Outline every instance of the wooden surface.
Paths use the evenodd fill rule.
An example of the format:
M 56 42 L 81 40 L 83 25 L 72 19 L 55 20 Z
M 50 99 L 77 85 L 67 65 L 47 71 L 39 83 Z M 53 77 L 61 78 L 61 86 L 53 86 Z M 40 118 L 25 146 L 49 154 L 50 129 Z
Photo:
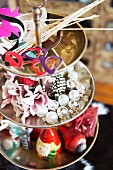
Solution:
M 96 101 L 102 102 L 106 104 L 113 105 L 113 84 L 108 84 L 100 83 L 96 82 L 95 85 L 96 83 L 96 90 L 94 98 Z

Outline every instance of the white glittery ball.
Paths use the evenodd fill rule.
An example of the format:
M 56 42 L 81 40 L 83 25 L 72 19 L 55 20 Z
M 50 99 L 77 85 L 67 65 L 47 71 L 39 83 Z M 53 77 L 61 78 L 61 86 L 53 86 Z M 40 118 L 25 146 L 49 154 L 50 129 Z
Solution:
M 68 75 L 68 76 L 71 80 L 76 81 L 78 78 L 78 73 L 74 71 L 70 71 Z
M 48 109 L 54 111 L 58 109 L 59 103 L 55 100 L 49 100 L 48 107 Z
M 63 94 L 59 96 L 58 101 L 61 106 L 66 106 L 67 105 L 69 101 L 69 97 L 67 95 Z
M 38 107 L 38 109 L 37 116 L 40 117 L 45 117 L 46 113 L 47 115 L 48 110 L 49 109 L 45 106 L 41 107 Z
M 68 113 L 68 109 L 66 107 L 62 106 L 60 106 L 57 111 L 57 113 L 60 119 L 65 119 L 67 117 Z
M 47 123 L 52 124 L 56 123 L 58 120 L 58 114 L 57 116 L 56 112 L 51 111 L 46 114 L 46 118 L 45 119 Z
M 79 100 L 80 98 L 80 94 L 78 90 L 71 90 L 69 93 L 69 98 L 72 100 Z
M 78 105 L 79 104 L 75 101 L 72 100 L 68 102 L 70 103 L 68 104 L 71 109 L 75 111 Z
M 67 87 L 70 89 L 72 89 L 76 87 L 76 85 L 74 81 L 70 79 L 68 80 L 67 81 Z

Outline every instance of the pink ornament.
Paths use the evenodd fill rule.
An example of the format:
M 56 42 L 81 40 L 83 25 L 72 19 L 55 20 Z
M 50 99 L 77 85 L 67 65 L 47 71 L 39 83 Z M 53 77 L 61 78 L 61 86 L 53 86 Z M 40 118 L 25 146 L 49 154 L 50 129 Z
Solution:
M 18 27 L 14 26 L 11 25 L 10 22 L 3 19 L 2 20 L 2 24 L 0 28 L 0 37 L 10 37 L 11 35 L 11 33 L 13 33 L 17 36 L 19 37 L 19 32 L 18 34 L 19 30 Z M 1 14 L 6 16 L 15 18 L 16 17 L 20 15 L 20 13 L 18 11 L 19 8 L 16 8 L 12 13 L 10 9 L 11 8 L 0 8 L 0 16 Z

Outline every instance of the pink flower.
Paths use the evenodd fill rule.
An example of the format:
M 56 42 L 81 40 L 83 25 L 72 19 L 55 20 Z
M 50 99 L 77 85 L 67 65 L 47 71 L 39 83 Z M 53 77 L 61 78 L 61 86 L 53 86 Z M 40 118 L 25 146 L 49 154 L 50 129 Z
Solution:
M 30 96 L 22 99 L 23 106 L 24 104 L 27 105 L 34 106 L 32 105 L 41 106 L 46 106 L 48 103 L 49 98 L 48 98 L 47 94 L 42 91 L 42 89 L 41 85 L 38 85 L 35 90 L 33 94 L 33 95 Z
M 22 118 L 22 122 L 24 122 L 26 117 L 27 117 L 31 114 L 33 116 L 38 115 L 36 116 L 42 117 L 46 116 L 45 115 L 48 111 L 47 107 L 46 107 L 48 103 L 49 98 L 48 98 L 47 94 L 42 91 L 42 89 L 41 85 L 38 85 L 35 90 L 33 94 L 34 95 L 32 95 L 28 97 L 23 98 L 22 101 L 22 105 L 24 109 L 24 114 Z
M 1 108 L 3 108 L 7 105 L 12 103 L 13 109 L 16 113 L 16 117 L 17 117 L 21 116 L 22 123 L 26 124 L 25 123 L 25 119 L 31 114 L 33 116 L 37 115 L 39 117 L 44 117 L 48 110 L 47 106 L 49 99 L 46 93 L 44 92 L 43 91 L 41 85 L 39 85 L 35 88 L 34 92 L 30 90 L 28 85 L 20 84 L 19 85 L 17 79 L 14 83 L 11 79 L 9 80 L 7 80 L 2 88 L 3 90 L 2 97 L 3 101 L 1 105 Z
M 16 75 L 8 71 L 6 72 L 8 73 L 4 73 L 6 78 L 6 79 L 10 79 L 11 81 L 15 81 L 14 80 L 16 76 Z
M 11 102 L 12 96 L 12 95 L 16 96 L 14 95 L 19 95 L 17 92 L 16 88 L 18 87 L 18 83 L 16 80 L 14 84 L 11 80 L 7 80 L 4 85 L 3 87 L 2 85 L 2 91 L 3 89 L 2 93 L 2 97 L 3 101 L 1 105 L 1 108 L 5 107 L 5 106 Z

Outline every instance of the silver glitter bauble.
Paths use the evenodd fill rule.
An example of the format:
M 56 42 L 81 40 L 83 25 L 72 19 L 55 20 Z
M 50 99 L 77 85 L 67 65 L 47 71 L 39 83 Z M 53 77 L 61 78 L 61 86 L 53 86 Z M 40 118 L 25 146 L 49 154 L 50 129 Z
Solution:
M 85 105 L 86 101 L 85 103 L 83 100 L 80 100 L 79 103 L 79 109 L 80 111 L 84 109 Z
M 58 101 L 61 106 L 66 106 L 67 105 L 69 101 L 69 97 L 67 95 L 63 94 L 59 96 Z
M 89 101 L 89 97 L 86 95 L 83 96 L 83 101 L 86 102 L 88 102 Z
M 85 75 L 85 76 L 81 78 L 80 82 L 83 84 L 84 84 L 89 87 L 90 87 L 91 81 L 91 79 L 89 75 Z
M 72 100 L 76 100 L 76 101 L 80 99 L 80 94 L 78 90 L 71 90 L 69 93 L 69 98 Z
M 79 83 L 76 87 L 79 92 L 83 94 L 85 94 L 86 90 L 86 86 L 83 84 Z
M 76 81 L 78 78 L 78 73 L 74 71 L 70 71 L 68 75 L 68 76 L 71 80 Z
M 55 100 L 49 100 L 48 105 L 48 109 L 54 111 L 58 109 L 59 103 Z
M 84 94 L 87 95 L 89 97 L 90 96 L 92 92 L 91 89 L 88 89 L 86 93 Z
M 70 79 L 68 80 L 67 81 L 67 85 L 68 89 L 72 89 L 76 87 L 76 85 L 74 81 Z
M 62 106 L 60 106 L 57 110 L 58 117 L 61 119 L 64 119 L 68 117 L 68 109 L 66 107 Z
M 74 117 L 80 112 L 76 111 L 78 110 L 74 111 L 70 109 L 69 108 L 69 113 L 71 117 Z
M 68 111 L 71 117 L 73 116 L 74 111 L 71 109 L 68 110 Z
M 45 119 L 46 122 L 50 124 L 53 124 L 57 122 L 58 120 L 58 114 L 57 116 L 56 112 L 51 111 L 47 113 Z
M 68 105 L 71 109 L 75 111 L 78 105 L 78 102 L 72 100 L 70 101 L 69 101 Z

